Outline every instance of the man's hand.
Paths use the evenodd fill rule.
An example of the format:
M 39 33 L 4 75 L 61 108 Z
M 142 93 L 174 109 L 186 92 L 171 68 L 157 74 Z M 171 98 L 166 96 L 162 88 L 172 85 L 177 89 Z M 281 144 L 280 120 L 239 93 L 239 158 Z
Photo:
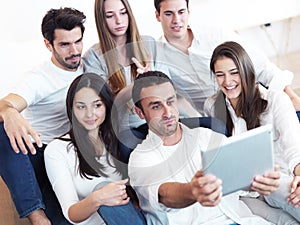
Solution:
M 274 171 L 271 171 L 267 172 L 262 176 L 259 175 L 255 177 L 251 185 L 251 190 L 257 191 L 259 193 L 263 195 L 268 195 L 277 190 L 280 184 L 280 177 L 279 166 L 275 164 Z
M 29 150 L 32 154 L 36 154 L 36 150 L 32 143 L 32 141 L 36 142 L 36 144 L 40 147 L 42 147 L 42 143 L 39 137 L 40 136 L 31 126 L 21 115 L 16 109 L 12 108 L 6 110 L 6 113 L 2 115 L 3 120 L 4 124 L 4 128 L 9 139 L 12 147 L 15 152 L 18 153 L 21 151 L 24 155 L 25 154 L 29 153 L 26 147 L 27 146 Z M 32 136 L 33 140 L 29 137 Z
M 203 176 L 203 171 L 198 171 L 193 178 L 191 182 L 193 195 L 195 198 L 201 205 L 206 206 L 215 206 L 220 202 L 222 195 L 222 185 L 221 187 L 222 182 L 221 180 L 212 175 L 209 175 Z

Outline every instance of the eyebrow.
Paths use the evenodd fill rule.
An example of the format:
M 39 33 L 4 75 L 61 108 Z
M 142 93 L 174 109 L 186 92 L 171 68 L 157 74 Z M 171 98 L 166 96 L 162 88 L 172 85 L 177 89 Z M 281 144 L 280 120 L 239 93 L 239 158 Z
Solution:
M 67 42 L 61 41 L 63 42 L 59 42 L 58 45 L 63 45 L 70 44 L 73 42 Z M 77 43 L 81 41 L 82 41 L 83 37 L 80 38 L 73 43 Z
M 230 69 L 229 72 L 231 72 L 237 70 L 238 70 L 237 66 L 236 68 Z M 223 71 L 217 71 L 214 73 L 223 73 Z
M 102 102 L 102 100 L 101 99 L 97 99 L 91 102 L 94 103 Z M 84 104 L 84 105 L 87 103 L 79 101 L 74 103 L 79 104 Z
M 172 13 L 177 12 L 184 11 L 188 10 L 185 8 L 181 8 L 183 9 L 175 10 L 166 10 L 162 12 L 164 13 Z
M 161 103 L 163 101 L 158 100 L 160 101 L 154 101 L 149 103 L 148 106 L 156 105 Z M 173 95 L 169 97 L 169 99 L 168 97 L 166 101 L 169 101 L 175 99 L 176 97 L 177 96 Z
M 108 11 L 104 12 L 107 14 L 108 13 L 114 13 L 114 11 L 110 10 L 112 11 Z M 126 10 L 125 6 L 124 8 L 120 9 L 119 12 Z

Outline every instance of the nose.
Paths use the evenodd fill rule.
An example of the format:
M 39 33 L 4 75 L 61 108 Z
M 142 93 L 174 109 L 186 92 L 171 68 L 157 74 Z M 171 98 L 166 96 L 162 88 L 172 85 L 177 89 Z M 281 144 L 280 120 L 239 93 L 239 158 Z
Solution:
M 70 54 L 74 54 L 74 55 L 79 53 L 80 52 L 79 49 L 79 45 L 77 43 L 73 43 L 69 45 L 69 52 Z
M 231 76 L 229 74 L 225 74 L 224 77 L 224 84 L 230 84 L 231 80 Z
M 122 19 L 120 14 L 116 14 L 116 18 L 115 16 L 116 19 L 115 20 L 116 24 L 121 24 L 122 23 Z
M 177 24 L 178 23 L 180 18 L 178 14 L 179 13 L 174 13 L 176 14 L 173 14 L 172 22 L 175 24 Z
M 92 117 L 94 113 L 94 109 L 90 107 L 89 106 L 86 110 L 86 116 L 88 117 Z
M 163 110 L 163 117 L 165 118 L 169 118 L 172 114 L 172 110 L 171 106 L 165 105 L 163 107 L 164 112 Z

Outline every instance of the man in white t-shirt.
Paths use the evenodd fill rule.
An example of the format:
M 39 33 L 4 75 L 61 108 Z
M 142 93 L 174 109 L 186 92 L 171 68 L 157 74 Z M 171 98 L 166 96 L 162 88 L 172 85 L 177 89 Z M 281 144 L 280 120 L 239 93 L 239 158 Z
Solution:
M 40 65 L 28 73 L 23 78 L 0 102 L 0 174 L 9 189 L 15 205 L 20 217 L 28 217 L 31 224 L 40 225 L 56 224 L 54 225 L 70 224 L 62 214 L 60 206 L 56 198 L 46 174 L 43 155 L 45 146 L 52 140 L 68 131 L 69 127 L 65 106 L 65 99 L 68 88 L 74 78 L 83 73 L 83 67 L 81 61 L 82 47 L 82 40 L 85 28 L 84 24 L 86 16 L 81 12 L 72 8 L 61 8 L 57 9 L 50 9 L 44 17 L 41 26 L 45 44 L 48 50 L 52 53 L 50 60 Z
M 257 80 L 265 86 L 277 90 L 284 90 L 289 96 L 293 102 L 296 111 L 300 111 L 300 98 L 294 92 L 289 85 L 291 84 L 294 75 L 289 71 L 284 71 L 280 69 L 275 65 L 269 61 L 265 55 L 254 47 L 242 40 L 242 38 L 234 32 L 226 31 L 215 26 L 210 28 L 208 20 L 208 26 L 194 26 L 189 23 L 190 12 L 189 9 L 189 0 L 154 0 L 154 5 L 156 9 L 156 18 L 161 24 L 163 32 L 163 36 L 158 40 L 162 48 L 161 63 L 168 65 L 170 75 L 176 87 L 178 93 L 191 101 L 195 108 L 201 113 L 203 112 L 203 107 L 205 99 L 214 94 L 218 88 L 218 86 L 212 76 L 209 67 L 210 60 L 213 50 L 220 44 L 226 41 L 235 41 L 241 44 L 248 52 L 254 64 L 257 75 Z
M 202 170 L 201 151 L 222 143 L 225 136 L 203 127 L 191 129 L 180 123 L 175 89 L 170 78 L 160 71 L 150 71 L 140 75 L 135 81 L 132 92 L 132 96 L 137 114 L 146 121 L 149 127 L 149 133 L 145 140 L 137 146 L 130 156 L 128 168 L 130 181 L 138 196 L 141 208 L 144 212 L 149 225 L 180 224 L 197 225 L 201 224 L 226 225 L 237 223 L 242 224 L 271 224 L 259 217 L 253 215 L 244 203 L 240 200 L 237 192 L 222 198 L 222 181 L 212 175 L 204 175 Z M 251 185 L 251 189 L 265 195 L 269 194 L 278 188 L 280 175 L 279 171 L 271 171 L 261 176 L 256 176 Z
M 300 99 L 290 87 L 293 78 L 293 74 L 289 71 L 283 71 L 269 61 L 267 57 L 248 43 L 247 43 L 238 35 L 234 32 L 222 30 L 215 27 L 209 27 L 209 21 L 207 26 L 194 26 L 189 23 L 190 12 L 189 9 L 189 0 L 154 0 L 155 12 L 157 20 L 161 23 L 163 34 L 159 39 L 159 43 L 161 47 L 161 61 L 169 66 L 169 72 L 178 93 L 188 99 L 198 111 L 204 115 L 203 110 L 204 103 L 206 99 L 216 93 L 218 86 L 215 82 L 209 68 L 210 60 L 214 49 L 220 44 L 226 41 L 235 41 L 239 43 L 246 49 L 250 56 L 255 68 L 258 82 L 272 90 L 284 90 L 288 95 L 292 101 L 300 121 Z M 280 220 L 287 220 L 286 216 L 284 212 L 279 212 L 269 207 L 266 203 L 259 200 L 245 198 L 245 200 L 250 201 L 254 208 L 250 208 L 263 217 L 270 218 L 275 224 Z

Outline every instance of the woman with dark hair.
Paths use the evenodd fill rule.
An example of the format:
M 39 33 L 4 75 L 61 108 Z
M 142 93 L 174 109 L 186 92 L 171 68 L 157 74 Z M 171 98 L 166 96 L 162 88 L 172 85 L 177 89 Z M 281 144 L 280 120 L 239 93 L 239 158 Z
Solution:
M 133 205 L 127 193 L 126 186 L 128 179 L 124 179 L 123 173 L 123 168 L 127 168 L 119 160 L 118 142 L 111 124 L 114 95 L 108 85 L 100 76 L 90 73 L 86 73 L 76 78 L 69 87 L 66 100 L 67 113 L 71 126 L 70 130 L 64 135 L 49 143 L 45 151 L 45 161 L 47 173 L 50 181 L 62 208 L 64 215 L 71 223 L 92 225 L 107 224 L 134 224 L 145 224 L 142 215 Z
M 280 166 L 281 176 L 281 183 L 279 189 L 268 196 L 263 197 L 272 206 L 283 209 L 294 217 L 300 222 L 300 157 L 300 126 L 291 101 L 287 95 L 282 91 L 271 91 L 256 83 L 255 72 L 252 62 L 249 56 L 242 46 L 235 42 L 226 42 L 215 48 L 211 58 L 210 68 L 215 77 L 220 90 L 217 94 L 206 100 L 205 105 L 205 112 L 208 116 L 217 117 L 225 122 L 229 136 L 236 135 L 251 129 L 268 124 L 272 124 L 273 128 L 273 138 L 275 159 L 275 163 Z M 265 217 L 263 210 L 259 211 L 260 216 Z M 260 190 L 252 189 L 259 192 Z

